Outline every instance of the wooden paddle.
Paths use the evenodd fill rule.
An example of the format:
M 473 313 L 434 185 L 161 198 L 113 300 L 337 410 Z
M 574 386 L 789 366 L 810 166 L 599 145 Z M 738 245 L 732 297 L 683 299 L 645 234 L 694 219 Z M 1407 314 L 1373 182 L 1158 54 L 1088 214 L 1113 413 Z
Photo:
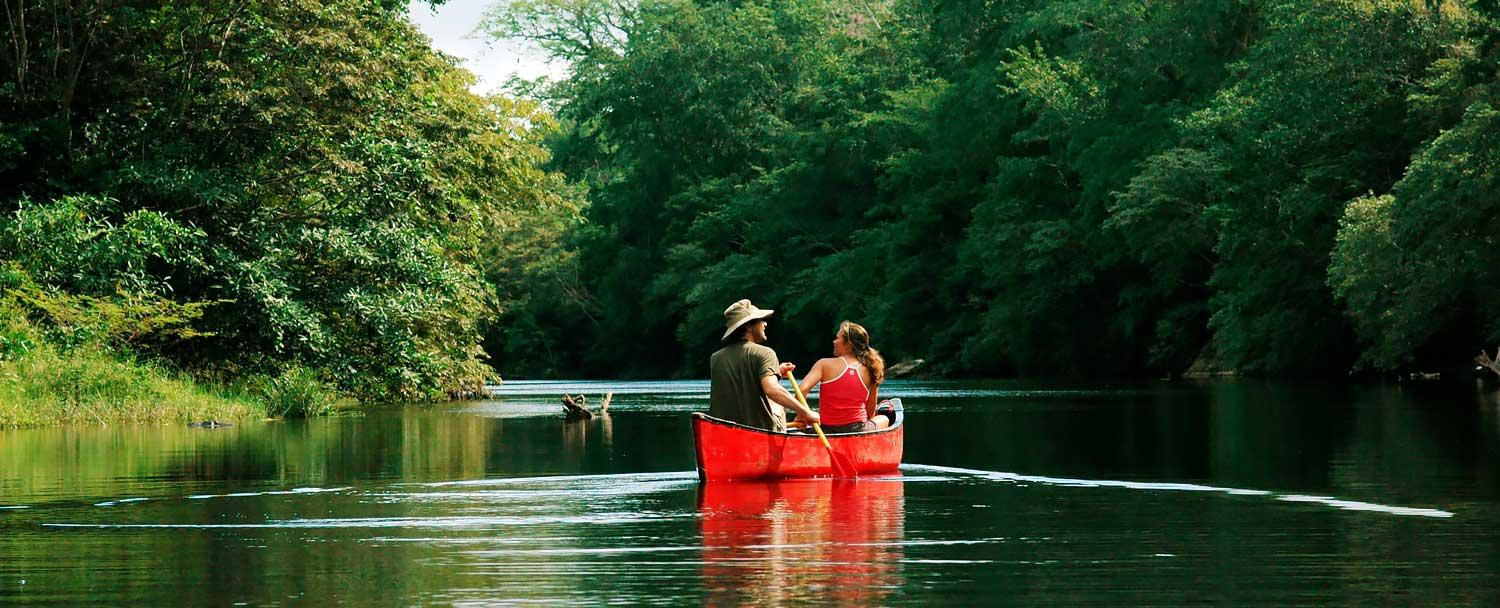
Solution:
M 842 478 L 854 478 L 858 477 L 856 469 L 846 456 L 834 452 L 819 424 L 815 422 L 811 425 L 827 450 L 836 475 Z M 793 374 L 789 371 L 787 375 L 793 387 L 796 396 L 800 403 L 809 408 L 808 402 Z

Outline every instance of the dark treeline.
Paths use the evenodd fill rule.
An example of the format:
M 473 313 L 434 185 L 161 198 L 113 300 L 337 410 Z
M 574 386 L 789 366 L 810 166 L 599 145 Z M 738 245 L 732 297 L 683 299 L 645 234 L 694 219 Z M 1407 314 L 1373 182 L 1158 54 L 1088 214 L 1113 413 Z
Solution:
M 1500 230 L 1500 109 L 1496 108 L 1497 3 L 1425 0 L 1110 2 L 1099 0 L 805 0 L 735 1 L 515 0 L 498 4 L 487 23 L 494 36 L 531 39 L 572 66 L 566 81 L 527 85 L 553 107 L 564 128 L 548 142 L 555 166 L 589 191 L 583 221 L 539 224 L 532 243 L 555 245 L 506 279 L 531 288 L 505 312 L 487 340 L 503 371 L 522 374 L 612 376 L 699 375 L 716 343 L 722 308 L 742 296 L 781 311 L 771 324 L 772 344 L 793 361 L 824 351 L 837 321 L 851 318 L 871 328 L 877 346 L 895 360 L 924 358 L 935 372 L 963 375 L 1160 376 L 1199 366 L 1265 375 L 1342 375 L 1353 370 L 1449 369 L 1500 338 L 1496 269 L 1489 247 Z
M 347 394 L 373 399 L 428 399 L 475 389 L 491 375 L 480 350 L 481 324 L 497 311 L 495 235 L 510 233 L 521 216 L 568 217 L 567 184 L 538 168 L 547 156 L 536 135 L 548 119 L 531 105 L 478 97 L 467 90 L 474 77 L 435 52 L 406 18 L 406 2 L 363 0 L 255 0 L 207 1 L 50 0 L 6 3 L 0 52 L 0 342 L 0 363 L 41 352 L 105 349 L 127 359 L 143 356 L 230 385 L 248 377 L 312 377 Z

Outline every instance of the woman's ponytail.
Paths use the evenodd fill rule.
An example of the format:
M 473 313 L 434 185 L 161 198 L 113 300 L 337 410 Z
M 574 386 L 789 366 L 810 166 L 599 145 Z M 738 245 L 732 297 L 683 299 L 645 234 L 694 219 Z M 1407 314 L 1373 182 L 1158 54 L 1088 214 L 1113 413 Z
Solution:
M 883 382 L 885 373 L 883 358 L 877 350 L 870 347 L 870 340 L 868 332 L 861 325 L 848 321 L 843 321 L 840 325 L 838 332 L 850 345 L 853 356 L 869 373 L 873 384 L 878 385 Z

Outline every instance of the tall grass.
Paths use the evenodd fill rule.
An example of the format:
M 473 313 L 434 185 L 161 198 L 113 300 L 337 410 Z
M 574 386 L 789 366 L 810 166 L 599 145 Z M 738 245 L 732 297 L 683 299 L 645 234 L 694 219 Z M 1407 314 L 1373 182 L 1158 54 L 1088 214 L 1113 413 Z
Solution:
M 153 363 L 136 361 L 102 350 L 71 349 L 65 353 L 44 343 L 21 355 L 0 359 L 0 428 L 70 424 L 103 424 L 127 422 L 185 422 L 195 420 L 230 420 L 265 417 L 265 407 L 249 398 L 208 390 Z
M 303 367 L 293 367 L 277 377 L 263 377 L 253 380 L 248 388 L 264 405 L 267 415 L 278 418 L 300 418 L 335 415 L 340 413 L 340 403 L 337 391 L 314 371 Z
M 51 293 L 32 283 L 28 275 L 14 264 L 0 261 L 0 428 L 129 422 L 177 422 L 275 417 L 305 417 L 333 415 L 341 409 L 337 391 L 314 371 L 293 365 L 277 376 L 235 376 L 200 372 L 198 378 L 175 372 L 159 363 L 133 356 L 135 341 L 156 335 L 182 340 L 198 335 L 188 324 L 203 313 L 200 304 L 180 304 L 161 298 L 93 298 Z

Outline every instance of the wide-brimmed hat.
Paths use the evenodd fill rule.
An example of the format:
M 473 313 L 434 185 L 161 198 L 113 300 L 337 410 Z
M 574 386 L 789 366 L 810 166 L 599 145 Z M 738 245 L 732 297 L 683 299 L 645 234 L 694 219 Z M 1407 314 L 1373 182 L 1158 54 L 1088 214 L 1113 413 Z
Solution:
M 728 339 L 737 329 L 746 323 L 755 320 L 765 318 L 773 314 L 774 310 L 757 308 L 747 299 L 741 299 L 725 309 L 724 314 L 726 325 L 726 330 L 720 340 Z

